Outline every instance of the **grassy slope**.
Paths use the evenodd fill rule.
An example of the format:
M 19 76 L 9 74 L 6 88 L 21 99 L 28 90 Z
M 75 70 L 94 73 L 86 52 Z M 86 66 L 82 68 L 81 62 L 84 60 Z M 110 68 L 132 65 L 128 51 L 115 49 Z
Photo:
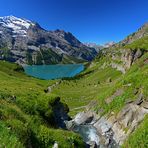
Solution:
M 144 37 L 139 39 L 130 44 L 125 46 L 125 48 L 138 49 L 138 48 L 148 50 L 148 36 L 146 36 Z
M 103 64 L 107 59 L 103 58 L 95 61 L 93 67 L 86 70 L 81 78 L 70 80 L 64 81 L 57 87 L 53 90 L 53 93 L 60 95 L 63 101 L 67 103 L 71 110 L 71 115 L 75 115 L 74 114 L 82 109 L 74 109 L 76 108 L 87 105 L 89 104 L 91 100 L 97 100 L 99 104 L 95 107 L 98 108 L 103 108 L 105 114 L 113 110 L 115 111 L 115 112 L 120 110 L 123 106 L 126 100 L 130 98 L 132 99 L 136 99 L 136 97 L 133 93 L 135 89 L 139 89 L 139 91 L 143 91 L 145 97 L 148 96 L 147 92 L 148 86 L 148 82 L 147 78 L 148 66 L 143 62 L 147 59 L 148 55 L 146 53 L 140 60 L 136 62 L 128 72 L 124 75 L 114 69 L 110 68 L 110 66 L 106 66 L 103 70 L 102 66 Z M 112 103 L 108 105 L 105 103 L 105 99 L 109 97 L 114 94 L 116 90 L 120 89 L 121 87 L 124 91 L 124 93 L 120 96 L 115 99 Z M 132 84 L 129 88 L 127 84 Z M 109 79 L 111 79 L 111 82 L 109 82 Z
M 1 61 L 0 64 L 0 121 L 0 147 L 5 145 L 9 148 L 10 147 L 14 147 L 16 146 L 23 147 L 31 145 L 35 147 L 49 147 L 53 145 L 56 140 L 61 147 L 69 147 L 73 143 L 81 147 L 83 144 L 81 138 L 74 133 L 57 129 L 55 129 L 55 125 L 53 115 L 53 106 L 55 99 L 56 101 L 56 96 L 47 94 L 44 93 L 44 89 L 55 81 L 45 81 L 32 78 L 27 76 L 21 72 L 16 72 L 20 70 L 17 65 Z
M 95 63 L 95 66 L 92 67 L 85 71 L 84 74 L 82 73 L 81 75 L 85 75 L 80 78 L 71 80 L 66 80 L 64 81 L 53 90 L 53 93 L 57 94 L 61 96 L 62 100 L 66 102 L 70 108 L 71 110 L 71 115 L 73 115 L 81 110 L 75 108 L 77 108 L 82 107 L 88 105 L 91 100 L 95 100 L 100 96 L 102 96 L 104 92 L 108 89 L 110 89 L 112 85 L 116 82 L 116 80 L 121 74 L 121 73 L 113 69 L 108 67 L 104 69 L 101 69 L 102 62 L 98 62 L 100 63 Z M 110 78 L 112 79 L 112 82 L 110 83 L 107 81 L 109 77 Z
M 126 147 L 131 148 L 147 148 L 148 146 L 148 116 L 145 116 L 145 118 L 139 126 L 137 130 L 131 134 L 128 140 L 124 143 L 123 148 L 128 148 Z

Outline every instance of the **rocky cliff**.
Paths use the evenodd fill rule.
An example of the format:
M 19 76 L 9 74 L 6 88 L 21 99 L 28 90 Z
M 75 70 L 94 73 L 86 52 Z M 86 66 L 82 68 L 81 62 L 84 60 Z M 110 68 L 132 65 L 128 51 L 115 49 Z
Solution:
M 123 40 L 116 44 L 115 44 L 111 47 L 105 49 L 101 51 L 100 50 L 100 55 L 103 55 L 108 57 L 109 59 L 109 61 L 104 64 L 110 64 L 111 67 L 116 69 L 122 72 L 123 73 L 125 73 L 136 61 L 137 60 L 143 55 L 147 52 L 148 48 L 148 23 L 147 23 L 142 26 L 142 27 L 138 29 L 138 31 L 128 36 Z

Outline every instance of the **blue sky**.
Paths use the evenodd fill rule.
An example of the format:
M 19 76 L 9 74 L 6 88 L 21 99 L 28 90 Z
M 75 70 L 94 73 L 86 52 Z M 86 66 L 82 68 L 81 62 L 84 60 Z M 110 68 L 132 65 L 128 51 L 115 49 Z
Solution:
M 12 15 L 29 19 L 37 22 L 44 28 L 48 30 L 62 29 L 66 31 L 72 32 L 80 41 L 85 42 L 95 42 L 101 44 L 110 41 L 119 41 L 129 34 L 135 31 L 142 25 L 146 22 L 148 22 L 148 0 L 0 0 L 0 16 Z

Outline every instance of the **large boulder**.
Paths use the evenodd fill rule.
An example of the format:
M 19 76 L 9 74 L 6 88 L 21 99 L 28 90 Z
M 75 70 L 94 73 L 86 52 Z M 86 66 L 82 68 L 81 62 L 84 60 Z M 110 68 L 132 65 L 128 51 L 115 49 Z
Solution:
M 73 120 L 76 124 L 81 125 L 79 124 L 84 124 L 89 123 L 93 120 L 94 116 L 92 112 L 90 111 L 88 112 L 81 112 L 77 114 Z

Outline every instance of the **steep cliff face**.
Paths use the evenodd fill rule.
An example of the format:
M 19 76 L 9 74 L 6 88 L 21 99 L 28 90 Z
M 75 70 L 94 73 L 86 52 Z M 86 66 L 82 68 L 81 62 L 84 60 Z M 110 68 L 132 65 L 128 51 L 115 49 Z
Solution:
M 115 68 L 123 73 L 125 73 L 142 55 L 148 51 L 148 23 L 147 23 L 143 26 L 136 32 L 131 35 L 130 35 L 123 40 L 118 43 L 114 45 L 110 48 L 105 49 L 101 51 L 104 56 L 108 56 L 108 57 L 110 60 L 110 64 L 112 68 Z
M 75 63 L 87 61 L 91 61 L 96 55 L 96 53 L 95 49 L 91 48 L 88 47 L 83 44 L 70 33 L 62 30 L 50 31 L 44 30 L 44 29 L 40 27 L 40 25 L 31 21 L 24 19 L 17 18 L 13 16 L 8 16 L 6 17 L 0 17 L 0 48 L 1 56 L 0 58 L 3 59 L 10 61 L 21 63 L 34 64 L 45 64 L 66 63 Z
M 115 50 L 113 51 L 112 49 L 112 53 L 111 55 L 109 54 L 111 57 L 111 63 L 110 63 L 112 68 L 114 68 L 120 71 L 125 74 L 126 71 L 129 70 L 132 65 L 137 60 L 146 52 L 148 52 L 144 49 L 140 49 L 140 48 L 138 49 L 123 49 Z

